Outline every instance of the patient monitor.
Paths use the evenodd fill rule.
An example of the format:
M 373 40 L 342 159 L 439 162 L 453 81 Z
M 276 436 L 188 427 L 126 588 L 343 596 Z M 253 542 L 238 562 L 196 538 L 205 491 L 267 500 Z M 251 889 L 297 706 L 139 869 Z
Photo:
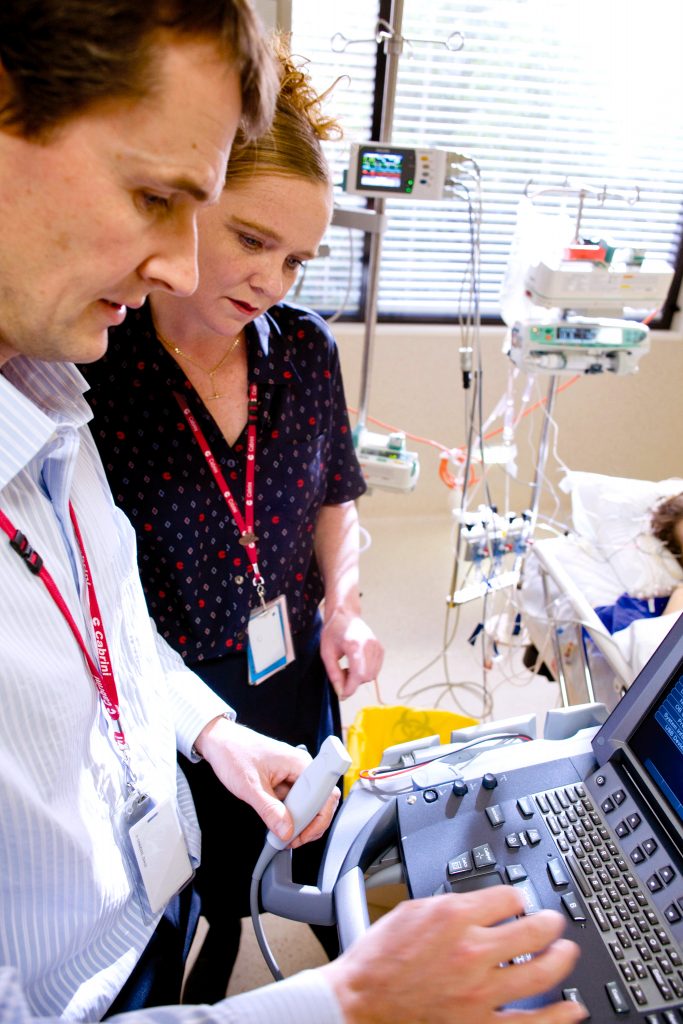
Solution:
M 378 142 L 351 144 L 348 167 L 344 177 L 344 188 L 347 193 L 373 198 L 380 196 L 387 198 L 403 198 L 413 200 L 439 200 L 444 198 L 449 169 L 452 162 L 462 162 L 463 156 L 436 148 L 421 148 L 401 146 Z

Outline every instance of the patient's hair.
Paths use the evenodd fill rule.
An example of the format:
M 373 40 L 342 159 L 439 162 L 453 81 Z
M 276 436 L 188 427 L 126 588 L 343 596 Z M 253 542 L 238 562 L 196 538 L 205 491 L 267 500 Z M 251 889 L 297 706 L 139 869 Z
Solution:
M 342 136 L 341 128 L 335 119 L 323 112 L 322 105 L 331 89 L 319 95 L 312 85 L 308 74 L 303 69 L 307 62 L 292 56 L 285 37 L 276 34 L 271 42 L 280 70 L 280 83 L 274 118 L 266 132 L 256 139 L 249 139 L 242 130 L 238 130 L 229 161 L 226 177 L 227 187 L 264 174 L 274 174 L 303 178 L 311 182 L 330 183 L 330 171 L 320 142 Z
M 155 85 L 163 35 L 189 40 L 212 40 L 239 74 L 242 97 L 243 130 L 250 135 L 262 134 L 271 118 L 277 79 L 270 50 L 248 0 L 127 0 L 0 0 L 0 128 L 16 131 L 26 138 L 45 141 L 52 130 L 96 104 L 113 99 L 133 100 L 147 96 Z
M 660 501 L 653 511 L 651 522 L 652 533 L 665 545 L 683 567 L 683 554 L 674 533 L 675 526 L 683 519 L 683 493 L 671 496 Z

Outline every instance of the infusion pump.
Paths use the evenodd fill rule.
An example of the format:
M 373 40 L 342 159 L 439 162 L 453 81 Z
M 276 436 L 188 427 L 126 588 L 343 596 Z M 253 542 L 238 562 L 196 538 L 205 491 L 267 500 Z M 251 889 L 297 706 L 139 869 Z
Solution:
M 606 372 L 620 374 L 635 373 L 639 359 L 649 351 L 649 328 L 643 324 L 627 320 L 575 318 L 570 321 L 554 322 L 525 321 L 515 323 L 510 334 L 508 354 L 517 367 L 529 371 L 542 371 L 554 374 L 585 374 Z

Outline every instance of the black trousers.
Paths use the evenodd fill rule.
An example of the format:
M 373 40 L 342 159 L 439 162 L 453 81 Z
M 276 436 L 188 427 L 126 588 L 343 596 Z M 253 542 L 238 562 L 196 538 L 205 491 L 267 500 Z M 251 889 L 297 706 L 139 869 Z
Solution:
M 202 862 L 194 881 L 201 898 L 201 911 L 209 923 L 208 935 L 187 983 L 184 1002 L 214 1002 L 224 996 L 239 946 L 241 918 L 249 915 L 249 891 L 252 872 L 265 841 L 266 828 L 254 810 L 231 795 L 217 779 L 207 763 L 192 764 L 181 757 L 181 764 L 190 784 L 202 833 Z M 318 617 L 306 634 L 294 637 L 296 660 L 257 687 L 249 686 L 246 654 L 238 654 L 192 666 L 206 683 L 235 709 L 240 723 L 293 745 L 304 743 L 313 756 L 329 734 L 341 735 L 339 703 L 330 684 L 319 653 L 320 621 Z M 293 877 L 301 883 L 316 884 L 326 838 L 293 851 Z M 336 929 L 314 929 L 329 956 L 338 953 Z

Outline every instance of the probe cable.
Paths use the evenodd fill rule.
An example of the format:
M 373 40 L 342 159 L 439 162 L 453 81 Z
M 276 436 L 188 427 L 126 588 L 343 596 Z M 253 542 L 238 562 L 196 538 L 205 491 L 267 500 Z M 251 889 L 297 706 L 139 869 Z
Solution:
M 459 747 L 457 751 L 450 750 L 446 753 L 429 758 L 412 765 L 397 769 L 390 766 L 367 769 L 362 769 L 359 774 L 359 778 L 369 781 L 380 781 L 409 773 L 453 754 L 468 750 L 485 743 L 496 741 L 501 742 L 505 741 L 528 742 L 532 740 L 531 736 L 521 733 L 494 733 L 477 738 Z M 479 754 L 475 754 L 470 760 L 471 763 Z

